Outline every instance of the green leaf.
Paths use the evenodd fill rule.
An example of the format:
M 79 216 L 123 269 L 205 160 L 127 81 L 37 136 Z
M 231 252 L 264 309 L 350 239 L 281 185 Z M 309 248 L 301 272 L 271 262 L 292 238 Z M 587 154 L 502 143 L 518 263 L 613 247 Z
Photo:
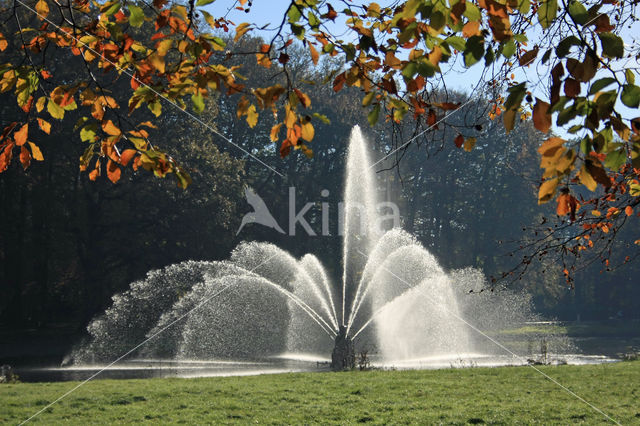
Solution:
M 494 52 L 490 45 L 489 47 L 488 45 L 484 58 L 485 58 L 485 66 L 489 66 L 490 65 L 494 62 L 495 58 Z
M 465 50 L 466 44 L 465 40 L 461 37 L 457 36 L 451 36 L 444 40 L 448 44 L 452 47 L 460 52 L 462 52 Z
M 411 80 L 413 77 L 417 72 L 417 64 L 414 62 L 408 62 L 403 69 L 402 72 L 403 77 L 408 80 Z
M 215 1 L 216 0 L 197 0 L 196 5 L 197 6 L 204 6 L 209 4 Z
M 505 109 L 509 110 L 513 109 L 517 110 L 519 108 L 522 101 L 526 93 L 526 83 L 524 82 L 517 85 L 511 87 L 507 90 L 509 93 L 504 105 Z
M 368 123 L 369 121 L 370 126 L 374 126 L 378 121 L 378 119 L 380 111 L 380 104 L 377 104 L 368 115 L 367 117 Z
M 131 26 L 135 27 L 139 27 L 143 24 L 145 15 L 144 14 L 143 9 L 133 4 L 129 4 L 128 8 L 130 13 L 129 22 Z
M 638 108 L 640 105 L 640 87 L 630 84 L 624 84 L 620 98 L 624 105 L 630 108 Z
M 625 72 L 625 78 L 627 83 L 632 85 L 635 84 L 635 75 L 631 69 L 626 69 Z
M 598 33 L 598 37 L 599 37 L 602 44 L 603 55 L 610 58 L 622 58 L 624 55 L 624 47 L 623 40 L 615 34 L 608 32 L 604 32 L 602 33 Z
M 119 0 L 113 0 L 115 1 L 105 3 L 100 9 L 102 13 L 106 16 L 109 16 L 114 14 L 120 9 L 121 5 Z
M 321 121 L 325 124 L 329 124 L 331 123 L 329 118 L 325 115 L 318 113 L 313 113 L 312 116 L 319 119 Z
M 589 18 L 589 14 L 587 10 L 583 4 L 579 1 L 572 1 L 569 5 L 569 14 L 574 21 L 579 24 L 583 25 L 588 22 Z
M 613 83 L 616 81 L 614 78 L 609 77 L 605 77 L 598 80 L 594 82 L 591 86 L 589 90 L 589 95 L 592 95 L 600 91 L 604 88 Z
M 542 27 L 545 29 L 549 27 L 555 18 L 557 14 L 558 5 L 557 4 L 557 0 L 542 0 L 540 5 L 538 9 L 538 19 Z
M 609 152 L 606 157 L 605 162 L 605 166 L 610 169 L 616 171 L 625 163 L 627 158 L 626 153 L 624 149 L 620 150 L 617 150 Z
M 288 10 L 287 14 L 290 23 L 294 23 L 298 21 L 301 17 L 301 12 L 298 6 L 294 3 L 292 3 Z
M 569 53 L 572 46 L 580 46 L 582 41 L 575 36 L 572 35 L 565 38 L 559 42 L 556 48 L 556 52 L 557 56 L 563 58 Z
M 507 59 L 514 55 L 516 51 L 516 47 L 515 43 L 513 39 L 510 39 L 503 43 L 502 48 L 502 55 Z
M 465 2 L 465 10 L 462 15 L 469 19 L 469 21 L 480 21 L 481 19 L 481 13 L 478 7 L 474 4 L 470 2 Z
M 472 36 L 467 40 L 466 47 L 464 53 L 464 58 L 465 66 L 469 67 L 476 63 L 483 57 L 484 53 L 484 38 L 480 36 Z
M 191 99 L 193 104 L 193 108 L 195 112 L 200 113 L 204 110 L 205 105 L 204 104 L 204 99 L 202 95 L 203 94 L 198 93 L 193 95 L 192 94 Z
M 522 15 L 526 15 L 529 13 L 530 9 L 530 0 L 519 0 L 518 10 Z
M 319 26 L 320 25 L 320 21 L 318 17 L 313 13 L 310 11 L 309 10 L 308 17 L 309 25 L 310 25 L 312 29 L 316 30 Z

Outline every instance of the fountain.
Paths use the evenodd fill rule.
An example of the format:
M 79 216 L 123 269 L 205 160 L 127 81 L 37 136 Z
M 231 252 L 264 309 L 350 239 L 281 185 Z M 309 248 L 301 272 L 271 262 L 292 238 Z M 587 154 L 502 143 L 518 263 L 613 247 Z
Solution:
M 299 260 L 270 243 L 242 242 L 232 252 L 229 260 L 212 262 L 185 262 L 148 273 L 145 280 L 134 282 L 126 292 L 113 296 L 113 305 L 88 325 L 89 339 L 70 355 L 69 362 L 79 365 L 112 361 L 141 342 L 146 342 L 130 356 L 139 360 L 169 360 L 194 363 L 205 362 L 251 361 L 260 363 L 275 359 L 326 361 L 330 353 L 333 370 L 354 368 L 356 344 L 373 347 L 378 365 L 422 367 L 453 360 L 483 357 L 497 350 L 481 346 L 481 337 L 473 335 L 465 322 L 479 320 L 484 330 L 497 329 L 500 325 L 532 318 L 527 299 L 512 297 L 501 305 L 484 297 L 469 295 L 468 290 L 485 286 L 483 274 L 473 269 L 445 272 L 434 257 L 413 237 L 400 229 L 381 230 L 377 223 L 375 178 L 364 139 L 359 128 L 355 126 L 350 137 L 346 176 L 342 283 L 335 287 L 319 260 L 309 253 Z

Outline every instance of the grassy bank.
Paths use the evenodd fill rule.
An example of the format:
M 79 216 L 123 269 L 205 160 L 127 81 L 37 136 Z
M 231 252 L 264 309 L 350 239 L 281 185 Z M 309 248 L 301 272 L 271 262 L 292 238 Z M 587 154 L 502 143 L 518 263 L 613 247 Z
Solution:
M 204 423 L 255 422 L 271 424 L 294 423 L 452 423 L 456 424 L 507 423 L 550 423 L 571 424 L 583 422 L 591 424 L 607 423 L 601 415 L 528 367 L 504 367 L 423 371 L 392 371 L 288 374 L 240 377 L 190 379 L 98 380 L 90 382 L 38 416 L 33 422 L 82 424 L 143 422 L 200 424 Z M 542 367 L 543 371 L 623 424 L 640 423 L 640 361 L 602 365 Z M 0 422 L 16 423 L 25 419 L 74 386 L 74 382 L 0 385 Z

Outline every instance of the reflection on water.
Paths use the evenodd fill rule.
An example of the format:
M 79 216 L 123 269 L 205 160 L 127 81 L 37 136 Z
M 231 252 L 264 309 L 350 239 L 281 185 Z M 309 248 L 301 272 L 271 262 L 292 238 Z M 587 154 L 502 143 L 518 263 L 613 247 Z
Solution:
M 16 372 L 24 382 L 81 381 L 89 378 L 96 373 L 104 369 L 95 379 L 186 378 L 238 376 L 307 372 L 329 371 L 329 360 L 318 355 L 285 353 L 279 356 L 255 361 L 199 360 L 168 360 L 156 359 L 124 361 L 114 366 L 102 365 L 86 365 L 67 367 L 18 368 Z M 396 361 L 382 361 L 371 355 L 371 363 L 374 368 L 403 370 L 412 369 L 428 369 L 486 367 L 525 365 L 528 361 L 522 357 L 486 355 L 475 353 L 457 353 L 448 355 Z M 555 356 L 550 354 L 549 359 L 550 364 L 561 364 L 580 365 L 613 362 L 617 360 L 603 356 L 589 355 L 564 354 Z

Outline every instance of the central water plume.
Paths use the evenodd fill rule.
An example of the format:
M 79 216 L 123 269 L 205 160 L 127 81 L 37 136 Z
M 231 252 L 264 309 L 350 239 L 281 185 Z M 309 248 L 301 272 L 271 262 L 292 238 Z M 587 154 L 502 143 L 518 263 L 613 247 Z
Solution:
M 382 232 L 376 198 L 376 181 L 366 143 L 357 125 L 350 136 L 346 168 L 343 227 L 342 280 L 336 287 L 319 260 L 310 254 L 297 259 L 272 244 L 252 242 L 239 244 L 233 251 L 229 260 L 220 262 L 186 262 L 150 272 L 145 280 L 134 282 L 126 292 L 113 296 L 113 305 L 88 326 L 89 340 L 72 354 L 73 362 L 80 363 L 110 361 L 144 340 L 149 339 L 134 356 L 145 359 L 156 358 L 177 360 L 262 359 L 273 357 L 325 360 L 331 352 L 349 366 L 353 366 L 353 343 L 373 350 L 382 364 L 445 356 L 455 359 L 477 352 L 477 342 L 470 337 L 465 316 L 490 311 L 493 306 L 485 299 L 474 299 L 486 304 L 482 306 L 467 301 L 460 307 L 461 298 L 468 289 L 485 285 L 481 273 L 446 273 L 431 254 L 413 237 L 400 229 Z M 527 303 L 510 303 L 518 306 L 513 312 L 528 312 Z M 508 322 L 511 315 L 506 310 L 495 317 Z M 495 325 L 486 320 L 482 325 L 489 329 Z

